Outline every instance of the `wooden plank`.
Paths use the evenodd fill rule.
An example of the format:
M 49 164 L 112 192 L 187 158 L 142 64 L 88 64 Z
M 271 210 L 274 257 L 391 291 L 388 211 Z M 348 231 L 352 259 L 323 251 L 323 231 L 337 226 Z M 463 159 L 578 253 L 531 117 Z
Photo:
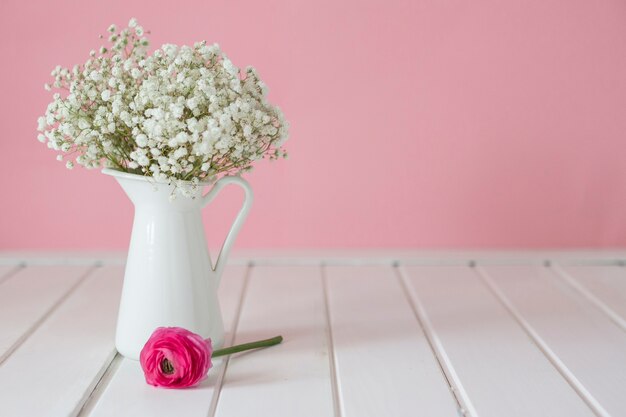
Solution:
M 126 258 L 126 252 L 118 251 L 40 251 L 0 251 L 0 265 L 12 264 L 16 263 L 31 266 L 50 266 L 71 265 L 75 266 L 101 264 L 119 265 L 124 263 Z
M 0 369 L 0 392 L 2 396 L 2 414 L 8 416 L 72 416 L 76 414 L 115 354 L 114 345 L 114 330 L 123 273 L 122 267 L 103 267 L 94 271 L 75 290 L 5 362 Z
M 280 345 L 254 352 L 246 352 L 233 356 L 229 360 L 226 374 L 218 402 L 216 415 L 221 417 L 262 416 L 290 416 L 307 417 L 332 416 L 334 410 L 324 301 L 320 267 L 253 267 L 236 334 L 236 343 L 242 343 L 270 337 L 280 334 L 284 336 L 284 342 Z
M 486 279 L 532 337 L 564 375 L 594 409 L 599 416 L 626 416 L 626 399 L 624 395 L 626 383 L 626 334 L 578 292 L 557 277 L 553 270 L 546 267 L 516 266 L 502 266 L 498 267 L 485 267 L 484 272 Z
M 567 264 L 608 264 L 617 265 L 626 263 L 626 250 L 575 250 L 557 251 L 535 250 L 427 250 L 405 249 L 324 249 L 317 250 L 303 249 L 283 249 L 253 250 L 237 249 L 230 256 L 229 265 L 245 265 L 251 261 L 256 265 L 302 265 L 307 266 L 322 265 L 390 265 L 400 262 L 404 264 L 423 265 L 464 265 L 471 261 L 483 264 L 534 263 L 549 261 L 558 261 Z M 118 251 L 82 251 L 78 252 L 38 251 L 0 251 L 0 265 L 24 262 L 30 265 L 66 264 L 83 265 L 98 261 L 105 265 L 124 264 L 127 253 Z
M 568 266 L 554 265 L 554 268 L 557 273 L 591 302 L 604 312 L 624 330 L 626 330 L 626 268 L 618 266 Z
M 458 405 L 433 352 L 399 282 L 394 268 L 373 266 L 353 267 L 326 267 L 328 303 L 334 355 L 336 362 L 342 417 L 414 416 L 418 414 L 428 416 L 445 416 L 458 417 Z
M 20 269 L 6 279 L 0 286 L 0 364 L 36 329 L 46 317 L 75 287 L 86 275 L 92 267 L 84 266 L 33 266 Z
M 474 269 L 467 267 L 416 267 L 404 267 L 407 285 L 426 330 L 434 345 L 450 381 L 454 385 L 462 403 L 471 416 L 515 417 L 542 416 L 551 417 L 594 416 L 593 412 L 562 377 L 504 307 L 483 283 Z
M 92 399 L 92 404 L 88 404 L 83 411 L 83 415 L 108 417 L 141 416 L 160 417 L 181 416 L 190 417 L 199 416 L 204 417 L 208 415 L 213 396 L 216 389 L 221 381 L 224 364 L 223 360 L 215 360 L 207 379 L 194 389 L 182 390 L 168 390 L 155 388 L 146 384 L 139 362 L 122 359 L 119 367 L 112 376 L 109 383 L 103 388 L 101 393 L 96 393 Z M 240 303 L 248 267 L 243 266 L 227 266 L 220 286 L 219 293 L 225 328 L 228 333 L 225 338 L 225 345 L 231 345 L 234 325 Z
M 577 250 L 561 251 L 527 250 L 427 250 L 401 249 L 322 249 L 318 250 L 302 249 L 284 249 L 280 250 L 237 250 L 232 257 L 235 261 L 240 259 L 251 260 L 256 265 L 304 265 L 308 266 L 321 265 L 344 265 L 348 266 L 371 265 L 393 265 L 400 263 L 407 265 L 466 265 L 472 262 L 479 262 L 483 264 L 540 264 L 549 261 L 559 261 L 565 264 L 610 264 L 614 265 L 623 264 L 626 259 L 626 251 L 622 250 Z

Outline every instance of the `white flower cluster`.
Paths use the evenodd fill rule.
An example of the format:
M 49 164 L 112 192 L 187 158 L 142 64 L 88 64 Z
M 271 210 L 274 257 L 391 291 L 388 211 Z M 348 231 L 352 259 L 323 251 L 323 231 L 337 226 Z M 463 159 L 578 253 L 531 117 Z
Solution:
M 223 53 L 217 44 L 209 46 L 204 42 L 195 43 L 193 47 L 166 44 L 149 55 L 144 29 L 132 18 L 128 27 L 120 31 L 113 24 L 109 29 L 110 48 L 102 46 L 98 52 L 92 50 L 88 62 L 69 69 L 58 66 L 51 72 L 55 83 L 44 87 L 65 90 L 66 94 L 55 93 L 46 113 L 38 119 L 39 140 L 47 143 L 48 147 L 61 152 L 56 159 L 67 160 L 67 167 L 72 169 L 74 162 L 89 168 L 106 166 L 172 183 L 211 181 L 221 174 L 238 174 L 250 170 L 253 161 L 266 157 L 273 159 L 287 156 L 281 146 L 287 138 L 287 124 L 279 108 L 266 101 L 267 89 L 252 67 L 241 72 Z

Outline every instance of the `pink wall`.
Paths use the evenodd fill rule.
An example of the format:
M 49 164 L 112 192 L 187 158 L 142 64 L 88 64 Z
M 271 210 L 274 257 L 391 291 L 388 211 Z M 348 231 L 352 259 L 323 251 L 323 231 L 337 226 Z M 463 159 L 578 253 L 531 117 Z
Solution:
M 502 1 L 498 0 L 359 0 L 169 1 L 43 1 L 3 0 L 0 4 L 0 51 L 1 185 L 0 249 L 126 248 L 130 232 L 132 207 L 112 178 L 82 169 L 67 171 L 36 138 L 36 120 L 50 99 L 42 87 L 54 65 L 81 63 L 110 23 L 124 24 L 134 15 L 152 34 L 153 46 L 165 42 L 188 43 L 199 40 L 217 41 L 238 66 L 255 65 L 270 88 L 271 100 L 283 108 L 291 124 L 290 160 L 263 164 L 249 177 L 256 191 L 256 203 L 236 246 L 245 247 L 591 247 L 626 245 L 626 2 L 567 0 Z M 238 193 L 232 189 L 206 216 L 211 241 L 218 241 L 235 209 Z

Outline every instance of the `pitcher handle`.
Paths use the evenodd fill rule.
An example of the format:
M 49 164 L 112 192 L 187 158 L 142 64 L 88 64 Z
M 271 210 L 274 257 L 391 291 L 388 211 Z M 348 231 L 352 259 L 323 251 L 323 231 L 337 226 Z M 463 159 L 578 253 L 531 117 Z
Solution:
M 253 192 L 248 182 L 241 178 L 236 176 L 225 176 L 216 182 L 212 189 L 202 196 L 203 202 L 202 206 L 204 207 L 210 203 L 219 193 L 224 186 L 231 184 L 239 185 L 245 192 L 243 204 L 236 217 L 225 239 L 215 262 L 215 266 L 212 266 L 213 271 L 215 272 L 219 283 L 225 263 L 231 248 L 248 214 L 253 201 Z

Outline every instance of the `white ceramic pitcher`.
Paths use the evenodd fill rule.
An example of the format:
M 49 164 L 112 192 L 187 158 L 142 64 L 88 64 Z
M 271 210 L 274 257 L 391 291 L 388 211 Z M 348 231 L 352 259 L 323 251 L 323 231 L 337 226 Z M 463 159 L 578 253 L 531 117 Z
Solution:
M 156 182 L 151 178 L 104 168 L 103 173 L 114 176 L 135 206 L 134 221 L 126 266 L 115 340 L 117 350 L 125 357 L 138 360 L 140 352 L 152 332 L 159 326 L 176 326 L 185 328 L 212 340 L 215 349 L 223 345 L 224 329 L 217 294 L 217 289 L 228 254 L 252 204 L 253 194 L 249 184 L 239 177 L 227 176 L 217 181 L 209 192 L 203 195 L 199 186 L 192 197 L 178 195 L 172 202 L 170 198 L 175 186 Z M 213 266 L 208 252 L 201 215 L 202 208 L 209 204 L 224 186 L 230 184 L 238 184 L 246 192 L 244 201 Z

